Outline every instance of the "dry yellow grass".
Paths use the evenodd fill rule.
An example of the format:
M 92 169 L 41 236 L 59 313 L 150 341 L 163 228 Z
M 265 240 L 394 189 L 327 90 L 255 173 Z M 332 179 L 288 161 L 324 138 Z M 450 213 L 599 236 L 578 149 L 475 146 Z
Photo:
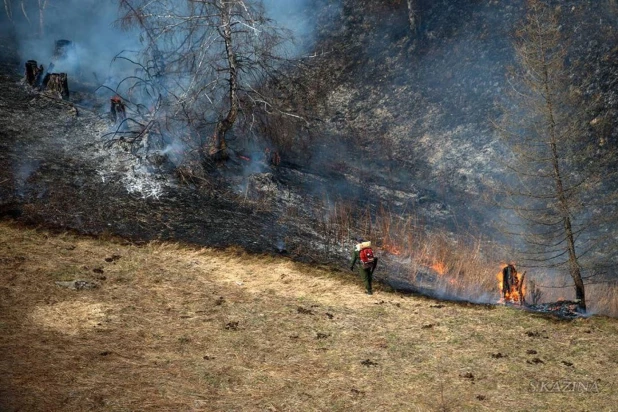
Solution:
M 0 410 L 45 411 L 361 411 L 560 410 L 611 411 L 618 405 L 616 333 L 618 321 L 600 316 L 568 322 L 555 320 L 510 308 L 464 305 L 390 293 L 379 289 L 373 297 L 363 295 L 360 281 L 353 276 L 299 264 L 278 257 L 248 255 L 238 250 L 221 251 L 155 243 L 143 247 L 64 234 L 55 235 L 0 223 Z M 57 287 L 56 280 L 88 279 L 100 283 L 97 289 L 76 291 Z M 565 382 L 578 382 L 572 393 Z

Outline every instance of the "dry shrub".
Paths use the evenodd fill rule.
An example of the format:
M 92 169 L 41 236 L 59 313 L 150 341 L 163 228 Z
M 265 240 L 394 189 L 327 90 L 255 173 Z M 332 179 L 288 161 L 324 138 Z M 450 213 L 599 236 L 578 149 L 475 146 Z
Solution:
M 412 280 L 418 282 L 429 273 L 433 283 L 432 288 L 442 296 L 452 298 L 486 302 L 498 300 L 498 284 L 496 276 L 501 267 L 483 253 L 481 239 L 471 235 L 449 236 L 444 232 L 419 235 L 422 246 L 413 253 L 414 263 L 410 275 Z
M 418 220 L 415 215 L 400 215 L 393 213 L 389 209 L 380 204 L 375 220 L 374 227 L 379 246 L 383 249 L 396 255 L 402 255 L 408 258 L 414 249 L 421 245 L 417 243 L 420 238 L 414 236 L 419 227 Z
M 331 234 L 330 238 L 336 242 L 343 242 L 349 240 L 354 226 L 354 221 L 353 214 L 354 206 L 349 202 L 338 201 L 334 203 L 323 217 L 323 221 L 324 229 Z
M 434 290 L 439 295 L 452 298 L 479 301 L 494 301 L 498 299 L 498 284 L 495 276 L 501 268 L 497 262 L 487 258 L 483 250 L 480 237 L 471 235 L 454 235 L 445 231 L 427 230 L 415 213 L 395 213 L 382 204 L 374 211 L 368 206 L 358 211 L 353 204 L 347 201 L 339 200 L 331 203 L 323 202 L 314 210 L 318 231 L 326 240 L 326 248 L 347 243 L 357 235 L 372 240 L 373 244 L 383 252 L 391 255 L 400 262 L 409 261 L 409 282 Z
M 574 299 L 574 293 L 571 279 L 568 275 L 545 270 L 538 270 L 528 275 L 528 286 L 534 285 L 534 289 L 537 290 L 540 295 L 539 299 L 537 299 L 537 303 L 551 302 L 555 302 L 563 300 L 570 300 Z M 528 303 L 533 303 L 531 298 Z
M 316 230 L 325 241 L 325 248 L 327 252 L 332 248 L 347 244 L 352 238 L 354 229 L 358 224 L 354 212 L 355 207 L 351 202 L 341 200 L 330 202 L 327 198 L 314 204 L 313 215 L 316 222 Z
M 483 251 L 480 237 L 471 235 L 458 235 L 434 229 L 430 232 L 415 214 L 400 215 L 392 212 L 381 205 L 374 220 L 372 239 L 377 239 L 377 245 L 388 252 L 410 260 L 409 280 L 414 284 L 430 288 L 436 293 L 442 296 L 469 300 L 484 301 L 498 299 L 496 293 L 498 289 L 495 276 L 499 268 L 486 257 Z

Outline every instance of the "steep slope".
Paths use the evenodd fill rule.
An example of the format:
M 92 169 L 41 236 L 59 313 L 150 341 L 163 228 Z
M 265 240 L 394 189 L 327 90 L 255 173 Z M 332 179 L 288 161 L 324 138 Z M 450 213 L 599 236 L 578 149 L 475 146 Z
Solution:
M 505 86 L 505 67 L 513 61 L 509 36 L 521 13 L 521 6 L 491 2 L 451 2 L 447 4 L 423 2 L 423 18 L 419 33 L 412 33 L 408 26 L 405 2 L 344 1 L 339 14 L 328 26 L 334 29 L 322 38 L 317 48 L 325 53 L 307 76 L 320 79 L 321 101 L 317 104 L 320 123 L 316 134 L 339 142 L 349 150 L 350 156 L 344 159 L 338 158 L 339 151 L 316 148 L 316 163 L 327 170 L 339 167 L 344 161 L 352 174 L 363 174 L 390 187 L 416 194 L 413 202 L 433 201 L 448 209 L 447 213 L 427 215 L 433 219 L 473 216 L 474 211 L 486 210 L 477 201 L 485 188 L 493 186 L 503 171 L 499 161 L 502 151 L 489 120 L 498 116 L 495 105 Z
M 429 220 L 452 226 L 454 220 L 480 226 L 485 234 L 493 236 L 489 223 L 499 212 L 494 205 L 482 202 L 483 196 L 500 187 L 508 177 L 504 165 L 506 151 L 491 123 L 502 115 L 498 105 L 510 105 L 506 92 L 514 87 L 507 79 L 508 68 L 514 64 L 513 34 L 525 15 L 525 2 L 473 1 L 417 2 L 421 18 L 419 29 L 413 33 L 408 26 L 406 1 L 344 0 L 338 9 L 329 8 L 319 15 L 322 29 L 316 48 L 315 61 L 300 79 L 316 94 L 310 94 L 318 121 L 313 124 L 310 163 L 322 170 L 343 171 L 348 176 L 362 176 L 375 183 L 411 194 L 408 202 L 418 206 Z M 616 112 L 612 86 L 615 76 L 613 51 L 616 28 L 609 16 L 615 16 L 616 8 L 612 2 L 553 1 L 553 5 L 563 24 L 561 29 L 569 50 L 567 62 L 574 90 L 578 90 L 581 106 L 591 108 L 582 112 L 582 123 L 591 122 L 589 133 L 581 138 L 593 145 L 600 140 L 616 147 L 614 124 Z

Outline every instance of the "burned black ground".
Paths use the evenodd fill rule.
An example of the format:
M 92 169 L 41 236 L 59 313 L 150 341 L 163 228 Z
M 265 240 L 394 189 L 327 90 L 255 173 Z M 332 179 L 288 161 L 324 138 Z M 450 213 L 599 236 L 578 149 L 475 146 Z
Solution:
M 70 88 L 80 90 L 78 103 L 76 97 L 63 101 L 31 89 L 21 82 L 21 61 L 25 57 L 16 55 L 12 33 L 4 31 L 2 44 L 0 86 L 3 91 L 0 98 L 0 215 L 13 218 L 24 223 L 96 235 L 107 233 L 138 241 L 158 240 L 173 240 L 216 247 L 239 246 L 249 251 L 287 254 L 303 260 L 347 265 L 349 245 L 333 243 L 316 230 L 315 215 L 328 208 L 329 200 L 322 193 L 337 193 L 338 185 L 346 186 L 341 198 L 358 199 L 362 189 L 353 189 L 342 173 L 336 176 L 327 171 L 324 175 L 286 161 L 277 168 L 256 161 L 259 171 L 247 174 L 241 161 L 233 161 L 209 173 L 207 182 L 186 182 L 165 170 L 160 170 L 147 159 L 134 156 L 129 146 L 107 144 L 110 125 L 102 103 L 83 105 L 84 95 L 97 102 L 93 91 L 87 96 L 87 87 L 76 82 L 70 83 Z

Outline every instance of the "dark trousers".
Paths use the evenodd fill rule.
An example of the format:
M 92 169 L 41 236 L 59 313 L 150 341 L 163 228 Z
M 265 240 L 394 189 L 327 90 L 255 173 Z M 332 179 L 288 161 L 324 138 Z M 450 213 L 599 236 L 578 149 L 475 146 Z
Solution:
M 361 265 L 360 270 L 360 274 L 364 282 L 365 286 L 367 292 L 372 292 L 372 282 L 373 274 L 371 269 L 364 269 Z

